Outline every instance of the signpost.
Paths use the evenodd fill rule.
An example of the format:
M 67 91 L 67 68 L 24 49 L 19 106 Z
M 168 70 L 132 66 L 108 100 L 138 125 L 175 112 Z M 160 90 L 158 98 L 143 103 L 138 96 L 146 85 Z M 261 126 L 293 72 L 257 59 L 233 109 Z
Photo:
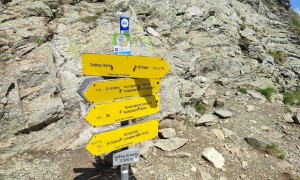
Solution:
M 158 133 L 158 120 L 151 120 L 149 121 L 133 125 L 129 125 L 118 129 L 94 135 L 91 139 L 86 148 L 92 155 L 97 156 L 103 154 L 120 149 L 126 147 L 151 139 L 157 137 Z
M 161 78 L 165 76 L 169 72 L 170 68 L 164 59 L 159 57 L 134 56 L 122 56 L 112 55 L 90 54 L 83 54 L 82 57 L 83 70 L 83 74 L 87 76 L 96 76 L 119 77 L 143 78 Z
M 120 101 L 101 104 L 92 105 L 88 113 L 85 118 L 93 127 L 97 127 L 107 125 L 132 119 L 149 115 L 155 114 L 159 112 L 159 99 L 160 99 L 158 95 L 154 96 L 142 97 L 135 98 L 131 98 L 127 100 Z
M 97 156 L 117 150 L 123 150 L 113 155 L 113 165 L 121 165 L 121 180 L 128 180 L 129 164 L 138 162 L 139 158 L 139 149 L 134 149 L 126 150 L 129 146 L 157 137 L 158 133 L 158 120 L 145 121 L 137 124 L 129 125 L 129 120 L 158 113 L 160 105 L 160 97 L 158 94 L 160 86 L 160 79 L 164 77 L 170 70 L 170 68 L 164 59 L 159 57 L 130 56 L 130 52 L 129 18 L 125 17 L 120 17 L 120 34 L 113 35 L 114 47 L 114 55 L 92 54 L 82 54 L 83 75 L 88 76 L 95 76 L 86 78 L 80 85 L 77 91 L 80 96 L 92 104 L 85 118 L 93 127 L 98 127 L 120 122 L 122 127 L 109 131 L 94 135 L 90 140 L 86 148 L 92 155 Z M 98 76 L 109 77 L 116 77 L 118 78 L 106 80 Z
M 114 154 L 113 157 L 113 166 L 117 165 L 121 165 L 126 164 L 135 163 L 139 161 L 140 151 L 139 149 L 131 149 L 123 151 L 122 151 Z
M 97 80 L 92 81 L 88 80 L 94 78 L 89 78 L 86 83 L 86 80 L 83 81 L 78 89 L 78 93 L 86 100 L 92 104 L 97 104 L 97 103 L 113 101 L 118 100 L 125 98 L 132 97 L 141 97 L 150 96 L 153 94 L 158 94 L 160 86 L 160 79 L 129 79 L 121 78 L 123 79 Z

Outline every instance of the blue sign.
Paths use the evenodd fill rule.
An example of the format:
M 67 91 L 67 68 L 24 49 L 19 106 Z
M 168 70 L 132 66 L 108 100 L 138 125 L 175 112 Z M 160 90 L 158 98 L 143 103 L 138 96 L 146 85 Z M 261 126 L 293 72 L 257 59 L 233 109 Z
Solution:
M 120 33 L 123 34 L 129 34 L 129 17 L 120 17 Z

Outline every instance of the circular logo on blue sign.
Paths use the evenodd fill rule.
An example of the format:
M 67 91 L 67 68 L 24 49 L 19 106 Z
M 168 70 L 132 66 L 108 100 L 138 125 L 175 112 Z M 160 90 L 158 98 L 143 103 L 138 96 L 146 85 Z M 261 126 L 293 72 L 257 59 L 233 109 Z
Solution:
M 122 19 L 121 21 L 121 25 L 123 28 L 127 28 L 129 26 L 129 22 L 128 19 Z

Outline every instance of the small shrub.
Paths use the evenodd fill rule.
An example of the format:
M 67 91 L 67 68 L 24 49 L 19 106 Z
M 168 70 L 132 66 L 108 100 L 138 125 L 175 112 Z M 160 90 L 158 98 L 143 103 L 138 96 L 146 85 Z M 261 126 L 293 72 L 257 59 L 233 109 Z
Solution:
M 270 143 L 272 144 L 268 144 L 267 147 L 267 153 L 276 157 L 282 160 L 286 158 L 284 157 L 286 157 L 284 152 L 280 149 L 278 144 L 274 143 Z
M 297 90 L 293 92 L 289 91 L 284 93 L 284 96 L 283 103 L 287 105 L 292 105 L 297 104 L 295 105 L 300 105 L 300 91 L 298 90 Z
M 237 87 L 239 88 L 237 89 L 238 91 L 239 92 L 243 94 L 247 94 L 248 93 L 246 88 Z
M 288 105 L 285 105 L 284 108 L 284 112 L 289 113 L 293 112 L 292 111 Z
M 197 102 L 194 106 L 194 107 L 196 111 L 197 112 L 201 114 L 204 114 L 206 111 L 207 110 L 205 105 L 201 103 Z
M 240 31 L 241 29 L 242 31 L 246 29 L 246 25 L 244 24 L 243 23 L 240 27 Z
M 241 20 L 244 22 L 246 22 L 246 17 L 244 16 L 240 18 L 242 19 Z
M 83 18 L 83 21 L 87 23 L 95 23 L 98 17 L 99 16 L 96 15 L 92 16 L 87 16 Z
M 271 51 L 271 50 L 267 53 L 274 58 L 275 62 L 279 64 L 283 64 L 285 61 L 286 53 L 283 51 Z
M 274 88 L 270 87 L 262 89 L 260 89 L 256 90 L 259 92 L 264 96 L 265 96 L 269 103 L 270 101 L 271 103 L 271 99 L 274 92 L 275 94 L 276 90 Z
M 191 125 L 192 121 L 191 117 L 190 116 L 186 116 L 184 120 L 184 125 L 188 126 Z
M 41 45 L 45 43 L 43 40 L 38 40 L 35 42 L 39 45 Z
M 290 19 L 291 17 L 290 22 L 294 32 L 298 37 L 299 39 L 300 37 L 300 17 L 296 12 L 291 9 L 290 12 Z

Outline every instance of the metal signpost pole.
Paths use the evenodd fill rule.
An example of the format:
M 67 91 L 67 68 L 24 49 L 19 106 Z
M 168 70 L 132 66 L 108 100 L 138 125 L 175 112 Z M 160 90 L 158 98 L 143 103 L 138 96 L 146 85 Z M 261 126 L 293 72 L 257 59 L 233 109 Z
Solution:
M 120 17 L 120 34 L 129 34 L 129 18 L 125 17 Z M 121 180 L 128 180 L 129 178 L 129 164 L 122 164 L 120 170 L 121 168 Z M 124 126 L 129 125 L 129 121 L 123 121 L 122 123 L 121 121 L 121 126 Z M 128 147 L 126 147 L 122 149 L 123 151 L 128 149 Z
M 129 178 L 129 164 L 122 164 L 120 170 L 121 168 L 121 180 L 128 180 Z M 121 126 L 124 126 L 129 125 L 129 121 L 123 121 L 122 123 L 121 121 Z M 123 151 L 128 149 L 128 147 L 126 147 L 122 149 Z

